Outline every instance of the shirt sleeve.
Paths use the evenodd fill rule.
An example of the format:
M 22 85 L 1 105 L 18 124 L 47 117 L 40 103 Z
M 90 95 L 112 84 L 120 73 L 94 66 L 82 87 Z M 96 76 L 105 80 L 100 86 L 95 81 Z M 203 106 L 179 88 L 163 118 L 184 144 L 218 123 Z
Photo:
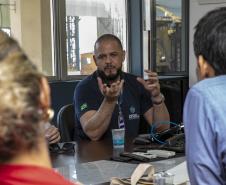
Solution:
M 92 110 L 98 110 L 99 106 L 100 108 L 101 99 L 103 99 L 103 97 L 94 90 L 93 91 L 93 86 L 92 88 L 85 85 L 78 85 L 75 90 L 74 99 L 75 112 L 78 119 L 86 112 Z
M 212 184 L 216 185 L 225 184 L 222 179 L 222 167 L 219 162 L 219 158 L 218 154 L 219 145 L 215 125 L 217 122 L 214 115 L 213 108 L 209 103 L 208 99 L 199 91 L 195 89 L 191 89 L 188 94 L 185 101 L 183 119 L 185 125 L 186 147 L 186 153 L 188 172 L 191 184 L 198 184 L 207 185 Z

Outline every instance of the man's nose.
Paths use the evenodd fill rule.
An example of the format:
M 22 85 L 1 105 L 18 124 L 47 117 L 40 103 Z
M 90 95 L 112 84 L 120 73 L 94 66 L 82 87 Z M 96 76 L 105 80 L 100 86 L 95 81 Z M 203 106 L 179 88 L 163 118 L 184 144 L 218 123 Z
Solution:
M 112 59 L 110 55 L 107 55 L 106 59 L 106 63 L 111 63 L 112 61 Z

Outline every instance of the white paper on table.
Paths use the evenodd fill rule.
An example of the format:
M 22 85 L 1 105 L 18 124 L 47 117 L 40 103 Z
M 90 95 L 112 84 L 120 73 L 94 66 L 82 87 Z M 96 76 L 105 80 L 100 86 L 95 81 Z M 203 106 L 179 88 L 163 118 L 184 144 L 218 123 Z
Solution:
M 189 181 L 188 173 L 187 170 L 186 161 L 185 161 L 180 164 L 172 168 L 167 171 L 168 172 L 172 174 L 174 174 L 174 185 L 178 185 Z

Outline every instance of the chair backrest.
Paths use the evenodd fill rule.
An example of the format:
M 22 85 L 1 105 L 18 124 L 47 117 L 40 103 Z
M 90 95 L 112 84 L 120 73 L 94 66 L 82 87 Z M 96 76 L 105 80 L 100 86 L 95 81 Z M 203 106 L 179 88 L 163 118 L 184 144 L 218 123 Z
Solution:
M 76 137 L 76 126 L 75 119 L 74 108 L 73 104 L 66 104 L 68 105 L 64 105 L 59 111 L 57 115 L 57 126 L 60 132 L 61 136 L 61 142 L 75 141 Z

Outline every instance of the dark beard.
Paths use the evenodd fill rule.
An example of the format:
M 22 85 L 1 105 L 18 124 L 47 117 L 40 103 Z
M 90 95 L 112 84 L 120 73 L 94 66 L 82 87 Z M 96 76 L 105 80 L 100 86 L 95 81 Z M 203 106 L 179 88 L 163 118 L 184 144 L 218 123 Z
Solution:
M 118 69 L 116 74 L 114 75 L 112 75 L 106 76 L 104 72 L 99 70 L 97 70 L 97 72 L 98 76 L 102 79 L 103 83 L 108 84 L 106 85 L 110 85 L 110 82 L 117 80 L 118 77 L 121 77 L 122 71 L 121 69 Z

